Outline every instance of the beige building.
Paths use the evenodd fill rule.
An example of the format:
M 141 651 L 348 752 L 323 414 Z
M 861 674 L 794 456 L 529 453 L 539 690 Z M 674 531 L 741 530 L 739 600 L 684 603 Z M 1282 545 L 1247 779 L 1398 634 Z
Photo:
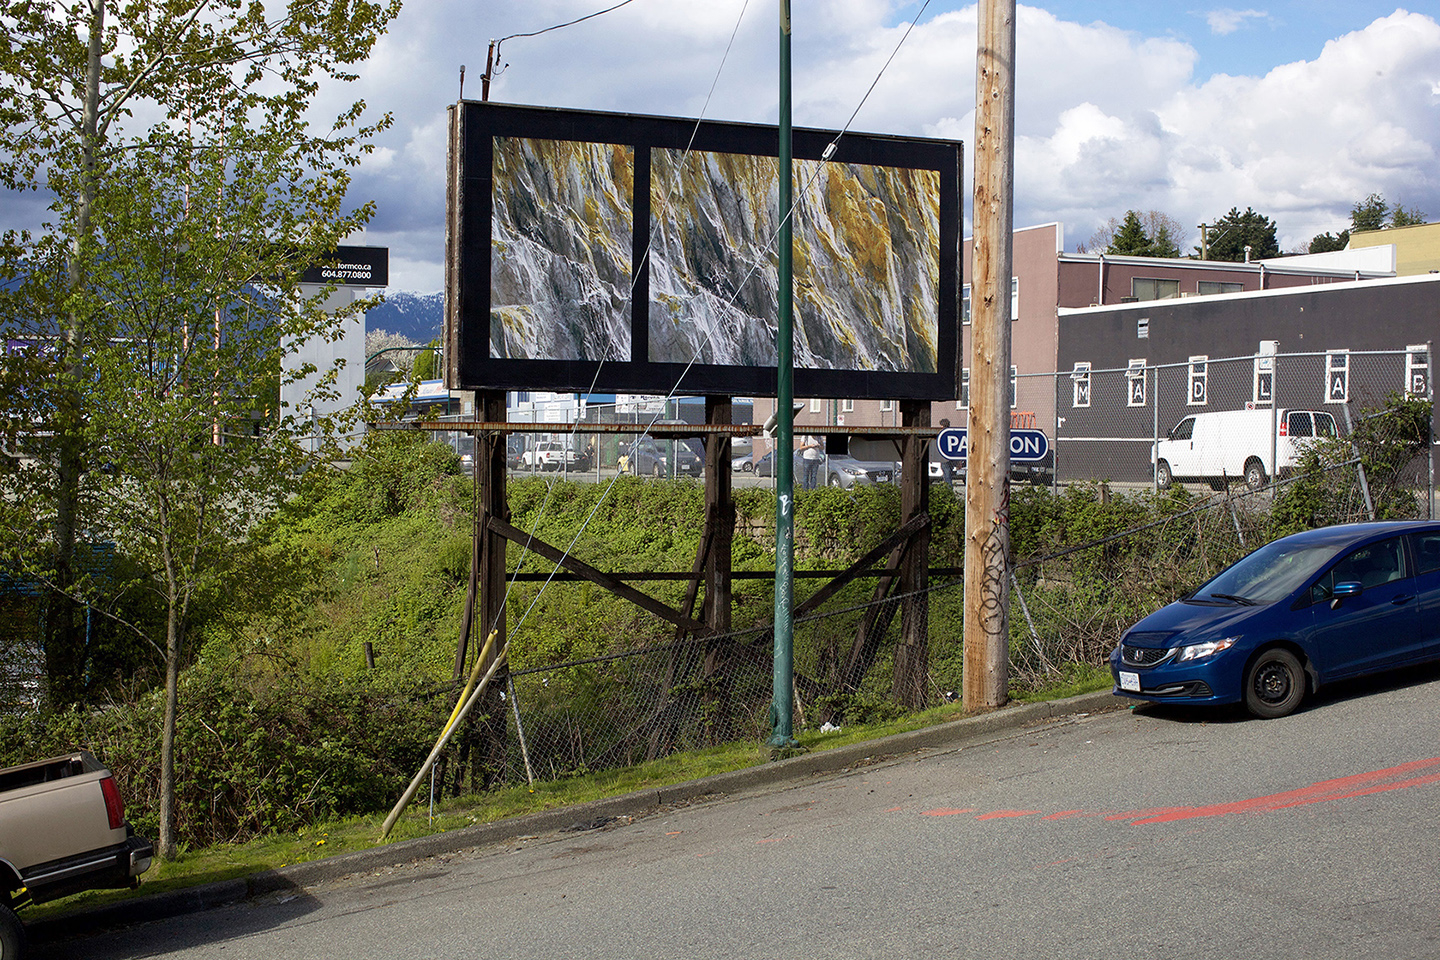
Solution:
M 1392 245 L 1395 249 L 1395 271 L 1398 276 L 1414 276 L 1440 272 L 1440 222 L 1410 226 L 1352 233 L 1349 242 L 1349 250 Z

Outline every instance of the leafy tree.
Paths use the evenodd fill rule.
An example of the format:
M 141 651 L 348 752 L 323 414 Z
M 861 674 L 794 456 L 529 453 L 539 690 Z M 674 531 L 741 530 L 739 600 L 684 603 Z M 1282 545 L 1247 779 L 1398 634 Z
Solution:
M 1390 213 L 1389 205 L 1382 195 L 1373 192 L 1351 208 L 1351 232 L 1378 230 L 1386 226 Z
M 1397 203 L 1391 215 L 1391 227 L 1396 228 L 1415 225 L 1421 225 L 1427 222 L 1425 214 L 1416 208 L 1407 209 Z
M 1337 237 L 1328 232 L 1313 237 L 1308 246 L 1306 252 L 1311 254 L 1338 251 L 1346 249 L 1349 241 L 1350 234 L 1349 230 L 1342 230 Z
M 1143 255 L 1136 252 L 1148 248 L 1150 241 L 1139 221 L 1136 211 L 1131 210 L 1126 213 L 1122 226 L 1116 231 L 1105 252 L 1120 255 Z
M 1179 257 L 1178 239 L 1185 229 L 1177 219 L 1161 211 L 1152 209 L 1143 212 L 1127 211 L 1124 221 L 1111 218 L 1095 232 L 1089 240 L 1076 246 L 1079 252 L 1096 251 L 1125 255 L 1159 257 Z M 1119 238 L 1123 231 L 1125 239 Z
M 1351 208 L 1351 232 L 1382 230 L 1388 227 L 1393 228 L 1425 224 L 1425 213 L 1416 208 L 1408 209 L 1398 203 L 1392 208 L 1388 201 L 1380 193 L 1372 193 Z
M 1241 262 L 1247 259 L 1246 247 L 1250 247 L 1248 259 L 1255 260 L 1276 257 L 1280 252 L 1276 234 L 1277 227 L 1275 222 L 1249 207 L 1242 213 L 1232 206 L 1230 211 L 1207 229 L 1206 248 L 1203 254 L 1210 260 Z
M 439 346 L 438 338 L 432 340 L 424 351 L 416 356 L 413 367 L 414 378 L 421 381 L 437 379 L 441 376 Z
M 1276 502 L 1270 517 L 1271 536 L 1277 537 L 1312 527 L 1371 519 L 1409 519 L 1423 516 L 1424 458 L 1430 437 L 1431 403 L 1422 398 L 1391 394 L 1381 409 L 1360 411 L 1349 437 L 1320 439 L 1306 446 L 1296 467 L 1297 478 Z M 1356 465 L 1364 470 L 1364 485 Z M 1417 484 L 1423 495 L 1417 499 Z
M 51 218 L 34 235 L 9 233 L 0 247 L 8 287 L 5 335 L 38 345 L 18 365 L 29 389 L 2 401 L 15 434 L 28 431 L 33 458 L 4 477 L 9 559 L 53 585 L 46 650 L 52 706 L 75 700 L 74 671 L 85 669 L 74 600 L 94 589 L 73 562 L 79 540 L 111 541 L 145 567 L 137 586 L 155 595 L 163 609 L 164 637 L 150 637 L 165 661 L 166 690 L 161 752 L 159 855 L 174 855 L 174 741 L 179 675 L 188 636 L 205 595 L 221 593 L 234 544 L 260 510 L 285 494 L 300 449 L 283 417 L 263 443 L 230 435 L 260 406 L 256 386 L 278 381 L 282 354 L 312 336 L 328 336 L 344 318 L 330 318 L 299 292 L 299 271 L 369 219 L 371 208 L 346 206 L 347 170 L 390 119 L 366 126 L 358 103 L 317 136 L 304 119 L 323 79 L 351 80 L 347 66 L 363 59 L 398 9 L 398 0 L 293 0 L 287 8 L 180 0 L 163 8 L 86 0 L 67 5 L 0 0 L 7 39 L 0 49 L 0 184 L 49 194 Z

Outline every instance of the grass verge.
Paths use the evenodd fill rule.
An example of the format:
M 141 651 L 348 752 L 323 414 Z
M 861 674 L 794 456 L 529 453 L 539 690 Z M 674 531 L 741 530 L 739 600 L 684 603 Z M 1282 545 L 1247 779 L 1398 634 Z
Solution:
M 25 910 L 23 919 L 33 922 L 132 898 L 235 879 L 296 864 L 526 814 L 575 805 L 646 789 L 673 785 L 770 762 L 769 748 L 753 743 L 736 743 L 694 752 L 681 753 L 633 767 L 593 773 L 557 781 L 538 781 L 533 788 L 517 785 L 485 794 L 435 800 L 433 820 L 426 797 L 418 795 L 384 842 L 378 838 L 388 810 L 319 825 L 302 831 L 260 838 L 244 844 L 214 846 L 192 850 L 184 847 L 174 859 L 154 864 L 138 890 L 90 891 Z M 817 751 L 873 740 L 963 718 L 966 712 L 957 701 L 883 723 L 849 727 L 834 732 L 802 731 L 795 734 L 802 750 Z M 1112 684 L 1107 670 L 1083 666 L 1067 673 L 1060 682 L 1034 691 L 1012 691 L 1011 700 L 1024 703 L 1058 699 L 1103 689 Z

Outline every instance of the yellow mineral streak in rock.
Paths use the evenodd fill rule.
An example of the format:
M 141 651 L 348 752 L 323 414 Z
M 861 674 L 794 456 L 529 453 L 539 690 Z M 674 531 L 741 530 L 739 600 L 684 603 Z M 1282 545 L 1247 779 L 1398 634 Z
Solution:
M 855 266 L 877 282 L 888 282 L 891 264 L 891 245 L 885 206 L 878 198 L 868 196 L 858 179 L 850 175 L 850 165 L 832 164 L 827 167 L 826 204 L 831 218 L 841 235 L 841 242 Z

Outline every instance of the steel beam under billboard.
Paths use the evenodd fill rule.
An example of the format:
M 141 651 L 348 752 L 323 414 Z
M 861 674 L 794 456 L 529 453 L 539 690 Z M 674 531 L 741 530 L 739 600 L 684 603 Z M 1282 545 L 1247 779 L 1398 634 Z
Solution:
M 773 396 L 775 392 L 777 131 L 775 127 L 464 102 L 451 109 L 446 331 L 447 386 L 456 389 L 524 389 L 669 393 Z M 946 399 L 956 397 L 959 314 L 962 145 L 957 142 L 846 133 L 829 159 L 821 158 L 835 131 L 795 130 L 795 395 L 818 397 Z

